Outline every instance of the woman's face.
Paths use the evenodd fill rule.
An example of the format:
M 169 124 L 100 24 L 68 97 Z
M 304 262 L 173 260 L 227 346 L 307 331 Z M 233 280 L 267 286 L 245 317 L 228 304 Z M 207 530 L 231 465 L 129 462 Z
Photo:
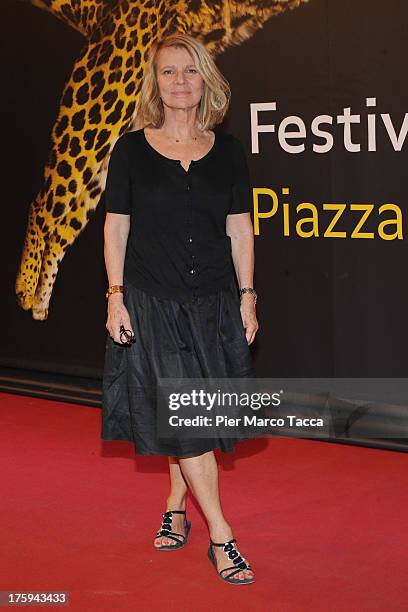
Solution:
M 157 80 L 161 97 L 164 105 L 174 109 L 187 109 L 198 105 L 203 92 L 203 88 L 204 82 L 196 67 L 193 59 L 185 48 L 168 47 L 160 50 L 158 54 L 157 65 Z

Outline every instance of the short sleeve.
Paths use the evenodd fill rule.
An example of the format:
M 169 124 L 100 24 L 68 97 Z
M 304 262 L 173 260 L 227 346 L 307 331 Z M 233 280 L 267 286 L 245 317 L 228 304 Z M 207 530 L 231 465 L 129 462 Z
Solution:
M 112 150 L 109 161 L 105 190 L 105 204 L 106 212 L 125 214 L 131 214 L 131 183 L 129 169 L 129 162 L 126 151 L 124 137 L 120 137 L 116 142 Z
M 233 180 L 231 202 L 230 209 L 228 214 L 235 214 L 249 212 L 252 210 L 252 191 L 248 164 L 246 154 L 243 146 L 237 138 L 233 137 Z

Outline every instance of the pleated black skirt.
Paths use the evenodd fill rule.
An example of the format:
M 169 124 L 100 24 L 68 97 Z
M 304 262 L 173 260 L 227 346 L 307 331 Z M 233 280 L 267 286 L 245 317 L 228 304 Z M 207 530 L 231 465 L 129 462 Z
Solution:
M 156 386 L 158 378 L 236 378 L 256 376 L 240 313 L 239 293 L 234 277 L 228 287 L 208 296 L 195 298 L 185 303 L 150 296 L 124 279 L 124 302 L 129 314 L 136 341 L 129 346 L 119 345 L 107 334 L 103 379 L 102 416 L 101 439 L 106 440 L 127 440 L 134 443 L 136 455 L 161 455 L 181 457 L 196 456 L 218 447 L 224 452 L 231 452 L 242 438 L 196 438 L 170 439 L 158 438 L 156 434 Z

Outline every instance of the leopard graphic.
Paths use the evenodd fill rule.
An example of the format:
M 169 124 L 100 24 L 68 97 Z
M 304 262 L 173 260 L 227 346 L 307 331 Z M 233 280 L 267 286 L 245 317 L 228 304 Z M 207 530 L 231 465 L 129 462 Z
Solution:
M 72 73 L 62 92 L 58 114 L 52 129 L 48 158 L 45 165 L 41 190 L 30 205 L 20 264 L 17 273 L 15 287 L 18 306 L 26 310 L 31 309 L 33 320 L 47 320 L 50 300 L 59 265 L 68 249 L 83 230 L 94 213 L 105 187 L 109 156 L 116 141 L 123 133 L 137 128 L 136 105 L 148 51 L 152 43 L 159 37 L 178 31 L 187 33 L 202 41 L 213 57 L 232 45 L 238 45 L 250 38 L 270 18 L 288 9 L 295 9 L 307 0 L 30 0 L 22 0 L 51 13 L 82 34 L 86 41 L 73 67 Z

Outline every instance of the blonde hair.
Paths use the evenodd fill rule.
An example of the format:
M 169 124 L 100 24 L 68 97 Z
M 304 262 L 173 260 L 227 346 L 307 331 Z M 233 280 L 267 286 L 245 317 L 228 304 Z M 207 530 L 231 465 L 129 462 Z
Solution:
M 163 106 L 157 81 L 157 61 L 160 50 L 170 47 L 181 47 L 187 50 L 194 61 L 196 67 L 203 79 L 203 92 L 197 112 L 197 120 L 200 129 L 204 130 L 212 129 L 214 125 L 221 123 L 228 109 L 231 93 L 228 81 L 224 78 L 204 45 L 196 39 L 185 33 L 174 33 L 154 42 L 150 48 L 137 104 L 136 115 L 138 124 L 151 125 L 158 129 L 163 125 L 165 118 Z

